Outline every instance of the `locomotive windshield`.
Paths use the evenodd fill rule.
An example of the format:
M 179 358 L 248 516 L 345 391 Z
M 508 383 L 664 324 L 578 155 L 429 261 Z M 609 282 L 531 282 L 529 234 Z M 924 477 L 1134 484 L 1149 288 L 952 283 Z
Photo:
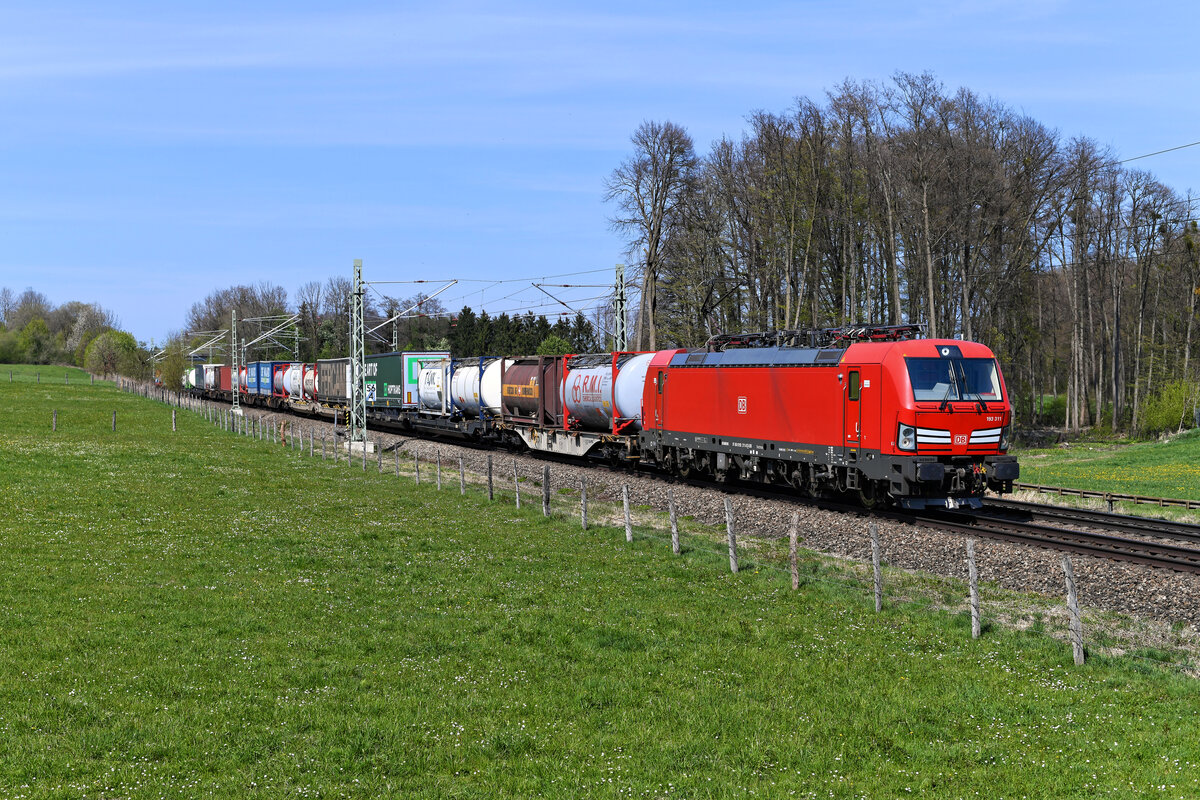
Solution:
M 995 360 L 990 358 L 940 358 L 908 357 L 906 362 L 915 400 L 943 402 L 962 400 L 985 403 L 1002 399 L 998 370 Z

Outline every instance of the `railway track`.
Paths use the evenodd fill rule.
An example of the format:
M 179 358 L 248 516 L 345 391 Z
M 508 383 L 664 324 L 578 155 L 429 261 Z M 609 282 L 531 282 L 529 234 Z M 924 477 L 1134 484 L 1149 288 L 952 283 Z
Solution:
M 1079 524 L 1084 526 L 1127 532 L 1191 543 L 1200 544 L 1200 525 L 1147 517 L 1120 514 L 1095 510 L 1004 499 L 986 499 L 983 508 L 983 512 L 1027 521 L 1040 520 L 1050 522 Z
M 1167 542 L 1162 539 L 1200 543 L 1200 526 L 1097 512 L 1085 511 L 1011 501 L 988 501 L 984 508 L 976 512 L 926 512 L 918 516 L 920 523 L 937 529 L 1004 541 L 1037 546 L 1183 572 L 1200 574 L 1200 548 Z M 1101 527 L 1139 535 L 1142 539 L 1032 521 L 1038 518 L 1055 522 Z

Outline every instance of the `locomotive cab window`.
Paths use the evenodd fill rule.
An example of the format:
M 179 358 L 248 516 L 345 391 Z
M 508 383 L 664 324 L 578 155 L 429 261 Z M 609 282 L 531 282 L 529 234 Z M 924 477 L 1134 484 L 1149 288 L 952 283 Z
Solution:
M 998 369 L 994 358 L 936 358 L 910 357 L 905 359 L 915 401 L 998 401 L 1002 399 Z
M 860 397 L 860 373 L 857 371 L 850 371 L 848 381 L 848 399 L 852 401 L 857 401 Z

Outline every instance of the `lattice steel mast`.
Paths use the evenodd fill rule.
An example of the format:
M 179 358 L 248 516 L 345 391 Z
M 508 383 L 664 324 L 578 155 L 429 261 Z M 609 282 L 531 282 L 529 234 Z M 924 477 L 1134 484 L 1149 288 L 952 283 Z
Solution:
M 626 295 L 626 285 L 624 275 L 624 264 L 616 264 L 616 276 L 614 306 L 614 351 L 625 351 L 627 347 L 626 307 L 627 300 Z
M 231 374 L 232 404 L 232 412 L 240 415 L 240 358 L 241 354 L 238 345 L 237 322 L 236 310 L 232 310 L 231 328 Z
M 365 443 L 366 425 L 365 355 L 364 308 L 365 288 L 362 279 L 362 260 L 357 258 L 354 262 L 354 277 L 351 307 L 351 327 L 350 331 L 351 349 L 351 370 L 349 391 L 350 399 L 349 442 Z

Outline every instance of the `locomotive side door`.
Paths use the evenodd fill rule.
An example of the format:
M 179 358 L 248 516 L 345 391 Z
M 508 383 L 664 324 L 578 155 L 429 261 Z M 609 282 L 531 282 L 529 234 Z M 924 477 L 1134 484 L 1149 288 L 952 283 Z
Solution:
M 881 421 L 882 393 L 881 366 L 876 364 L 867 364 L 860 367 L 859 434 L 859 444 L 861 449 L 867 451 L 878 451 L 881 447 Z
M 655 378 L 654 428 L 665 429 L 665 411 L 668 371 L 664 369 L 659 369 Z
M 847 460 L 856 460 L 861 441 L 861 407 L 862 373 L 859 367 L 846 367 L 843 382 L 844 431 L 843 442 L 844 449 L 843 453 Z

